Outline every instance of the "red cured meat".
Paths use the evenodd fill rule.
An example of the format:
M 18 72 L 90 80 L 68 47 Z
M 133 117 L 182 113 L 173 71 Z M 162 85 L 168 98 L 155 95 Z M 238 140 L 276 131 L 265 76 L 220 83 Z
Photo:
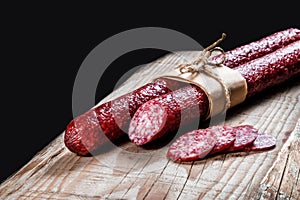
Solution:
M 149 101 L 141 106 L 138 110 L 138 113 L 135 114 L 132 119 L 129 128 L 128 135 L 131 141 L 137 145 L 143 145 L 152 141 L 164 135 L 168 132 L 176 130 L 178 128 L 181 121 L 185 124 L 191 119 L 199 118 L 204 119 L 207 114 L 208 110 L 208 100 L 206 95 L 203 90 L 198 87 L 194 85 L 190 85 L 179 89 Z
M 181 121 L 184 124 L 197 118 L 204 119 L 208 108 L 208 99 L 204 91 L 200 89 L 197 89 L 197 86 L 193 86 L 194 90 L 190 94 L 188 87 L 179 89 L 167 94 L 151 100 L 142 105 L 136 112 L 131 121 L 129 129 L 129 136 L 132 141 L 140 141 L 141 136 L 145 142 L 141 143 L 135 143 L 138 145 L 146 144 L 156 138 L 161 137 L 167 133 L 178 128 L 180 125 L 180 119 L 179 118 L 183 112 L 185 116 Z M 297 41 L 285 47 L 267 55 L 261 57 L 235 68 L 235 70 L 239 71 L 246 80 L 248 88 L 247 99 L 262 91 L 273 87 L 287 80 L 292 77 L 300 74 L 300 41 Z M 157 115 L 157 113 L 149 113 L 150 107 L 153 105 L 164 108 L 159 113 L 168 117 L 163 122 L 153 121 L 154 117 L 149 118 L 145 117 L 141 121 L 139 116 L 146 116 Z M 146 130 L 142 128 L 145 123 L 155 126 Z M 200 112 L 195 112 L 194 109 L 199 108 Z M 177 103 L 179 100 L 180 104 Z
M 150 106 L 145 108 L 146 113 L 149 113 L 149 117 L 147 114 L 141 116 L 137 115 L 136 117 L 140 120 L 143 121 L 146 117 L 147 119 L 146 123 L 143 123 L 143 126 L 130 126 L 133 127 L 137 127 L 143 130 L 143 132 L 141 132 L 145 135 L 138 134 L 140 135 L 134 135 L 132 134 L 128 136 L 132 139 L 135 144 L 141 145 L 155 139 L 159 137 L 159 136 L 159 132 L 163 131 L 158 129 L 164 127 L 158 125 L 167 123 L 168 111 L 163 107 L 159 104 L 154 104 Z M 151 134 L 155 133 L 153 132 L 158 133 L 158 134 L 155 134 L 153 138 Z M 134 130 L 134 132 L 140 132 L 140 130 Z M 150 113 L 156 113 L 156 115 L 155 115 L 150 114 Z M 169 115 L 171 111 L 169 111 Z M 169 121 L 170 120 L 170 116 L 169 117 Z M 146 131 L 149 130 L 149 132 Z M 153 122 L 155 123 L 150 123 Z
M 227 149 L 233 145 L 236 139 L 236 133 L 234 129 L 236 129 L 233 127 L 224 125 L 222 126 L 213 126 L 209 128 L 208 129 L 214 132 L 217 138 L 217 141 L 214 147 L 210 153 L 208 154 L 213 154 L 221 152 Z
M 261 57 L 270 53 L 300 39 L 300 30 L 295 28 L 292 28 L 281 31 L 280 31 L 265 37 L 259 40 L 250 43 L 245 45 L 243 45 L 232 50 L 226 52 L 226 59 L 224 63 L 227 67 L 233 68 L 248 62 L 257 58 Z
M 258 136 L 258 130 L 252 126 L 248 125 L 242 125 L 234 128 L 234 131 L 236 135 L 236 139 L 232 146 L 224 151 L 227 152 L 232 152 L 240 150 L 242 150 L 246 147 L 253 144 L 253 143 L 256 139 Z
M 195 130 L 185 134 L 175 140 L 169 148 L 167 153 L 167 157 L 172 160 L 178 162 L 185 162 L 197 160 L 203 158 L 207 155 L 208 155 L 215 145 L 217 141 L 217 138 L 213 131 L 212 131 L 208 129 L 198 129 L 200 130 Z
M 96 149 L 108 140 L 115 140 L 122 136 L 127 127 L 131 117 L 140 105 L 147 101 L 170 91 L 171 90 L 165 89 L 164 84 L 150 83 L 140 89 L 116 99 L 114 101 L 103 104 L 96 108 L 92 109 L 71 121 L 68 125 L 65 132 L 64 139 L 66 147 L 71 151 L 80 155 L 85 155 Z M 255 58 L 261 57 L 267 54 L 285 46 L 294 41 L 299 40 L 299 30 L 292 28 L 271 35 L 254 42 L 242 46 L 226 52 L 226 56 L 225 65 L 232 68 L 238 66 Z M 290 67 L 288 70 L 281 66 L 282 69 L 280 73 L 283 74 L 280 79 L 275 78 L 274 83 L 278 83 L 289 78 L 289 76 L 299 72 L 299 65 L 294 65 L 289 63 Z M 264 87 L 254 83 L 252 72 L 248 72 L 246 69 L 240 68 L 245 76 L 250 85 L 250 92 L 248 96 L 257 93 L 257 91 L 253 92 L 258 87 L 260 91 Z M 178 88 L 178 82 L 171 83 L 168 81 L 168 87 L 174 89 Z M 272 77 L 268 76 L 264 81 L 272 80 Z M 265 72 L 259 72 L 256 77 L 261 77 L 259 76 Z M 274 74 L 278 75 L 275 68 Z M 269 75 L 273 73 L 272 71 L 269 71 Z M 204 100 L 202 104 L 207 104 Z
M 203 158 L 208 155 L 212 155 L 216 153 L 226 153 L 240 151 L 258 151 L 267 150 L 276 147 L 276 140 L 273 136 L 265 134 L 259 134 L 257 129 L 250 125 L 242 125 L 233 127 L 224 125 L 220 125 L 218 126 L 214 126 L 204 129 L 195 130 L 187 133 L 181 136 L 171 144 L 167 152 L 167 157 L 172 160 L 178 162 L 191 161 L 195 161 L 199 159 Z
M 245 151 L 257 151 L 268 150 L 274 148 L 276 145 L 276 138 L 274 136 L 266 134 L 259 134 L 255 140 L 252 145 L 245 148 Z
M 160 79 L 146 85 L 128 94 L 122 96 L 112 101 L 100 105 L 79 116 L 71 121 L 66 128 L 64 136 L 64 143 L 69 150 L 79 155 L 86 155 L 98 149 L 101 145 L 109 140 L 116 140 L 125 134 L 123 130 L 127 130 L 131 118 L 139 106 L 149 100 L 172 91 L 173 90 L 183 86 L 183 84 L 175 81 Z
M 289 79 L 293 76 L 300 74 L 300 41 L 295 41 L 297 42 L 292 43 L 284 48 L 276 50 L 274 52 L 257 59 L 248 62 L 235 68 L 235 70 L 239 71 L 246 80 L 248 89 L 247 97 L 251 97 L 258 93 L 262 92 L 263 90 L 271 88 Z

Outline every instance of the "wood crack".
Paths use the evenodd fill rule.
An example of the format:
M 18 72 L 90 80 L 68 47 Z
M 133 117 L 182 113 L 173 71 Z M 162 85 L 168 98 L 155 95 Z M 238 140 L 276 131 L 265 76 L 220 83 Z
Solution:
M 143 200 L 144 199 L 146 199 L 153 187 L 158 180 L 160 178 L 167 167 L 170 161 L 168 159 L 168 161 L 161 172 L 160 173 L 159 175 L 151 185 L 149 188 L 149 189 L 144 196 Z
M 176 173 L 176 174 L 172 180 L 172 181 L 169 188 L 168 189 L 164 197 L 162 198 L 165 199 L 166 199 L 170 191 L 171 187 L 173 184 L 177 175 L 178 171 Z M 177 165 L 177 169 L 178 169 L 179 165 Z
M 285 172 L 286 172 L 287 164 L 289 159 L 289 155 L 288 153 L 286 160 L 285 161 L 285 165 L 283 170 L 282 175 L 280 178 L 280 180 L 278 188 L 276 192 L 275 200 L 276 199 L 278 199 L 278 195 L 279 197 L 281 187 Z
M 292 185 L 292 187 L 289 199 L 293 198 L 292 197 L 292 193 L 293 194 L 295 188 L 298 184 L 299 179 L 300 175 L 300 167 L 297 174 L 297 177 L 294 185 Z
M 187 176 L 181 190 L 177 198 L 177 200 L 179 199 L 182 194 L 183 191 L 187 183 L 187 181 L 188 181 L 191 174 L 192 168 L 194 164 L 194 161 L 193 161 L 190 168 L 189 169 Z
M 142 169 L 143 169 L 147 166 L 150 161 L 152 157 L 152 154 L 151 156 L 147 161 L 139 172 L 138 173 L 135 180 L 126 191 L 122 196 L 121 198 L 123 198 L 125 195 L 126 197 L 126 195 L 134 184 L 137 182 L 139 176 L 142 172 Z

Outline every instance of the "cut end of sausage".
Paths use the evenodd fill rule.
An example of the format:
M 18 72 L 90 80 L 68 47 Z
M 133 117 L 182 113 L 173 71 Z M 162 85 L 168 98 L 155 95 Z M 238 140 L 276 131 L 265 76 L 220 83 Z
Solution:
M 211 130 L 205 129 L 199 129 L 201 130 L 196 130 L 185 134 L 178 138 L 169 148 L 167 153 L 167 157 L 172 160 L 176 162 L 185 162 L 194 161 L 203 158 L 207 155 L 208 155 L 215 145 L 217 141 L 216 135 Z
M 148 101 L 148 102 L 142 105 L 137 111 L 133 117 L 130 124 L 128 134 L 129 138 L 134 144 L 139 145 L 143 145 L 150 142 L 159 137 L 160 134 L 159 134 L 165 125 L 167 119 L 168 113 L 167 115 L 167 110 L 161 105 L 151 101 Z

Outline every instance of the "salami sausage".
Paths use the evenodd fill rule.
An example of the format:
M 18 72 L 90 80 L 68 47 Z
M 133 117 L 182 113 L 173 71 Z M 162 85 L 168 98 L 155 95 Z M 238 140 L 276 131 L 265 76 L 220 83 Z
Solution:
M 234 68 L 250 61 L 268 54 L 293 42 L 300 40 L 300 30 L 295 28 L 288 28 L 290 29 L 283 30 L 270 35 L 263 38 L 257 41 L 255 41 L 245 45 L 243 45 L 232 50 L 226 52 L 226 59 L 224 63 L 224 65 L 225 65 L 230 68 Z M 217 59 L 218 57 L 214 58 Z
M 122 130 L 126 130 L 131 117 L 140 105 L 153 98 L 171 91 L 164 86 L 174 89 L 179 88 L 179 83 L 164 80 L 164 83 L 150 83 L 139 89 L 135 92 L 125 95 L 111 102 L 106 103 L 92 109 L 72 120 L 67 126 L 64 137 L 64 141 L 67 148 L 71 151 L 80 155 L 87 155 L 89 151 L 93 151 L 96 149 L 108 140 L 114 140 L 125 134 Z M 227 52 L 225 63 L 227 66 L 232 68 L 240 65 L 252 59 L 260 57 L 299 39 L 300 37 L 300 30 L 292 28 L 268 36 L 258 41 L 247 44 Z M 126 109 L 126 113 L 122 110 Z M 203 108 L 203 113 L 206 111 Z
M 109 140 L 113 141 L 121 137 L 128 128 L 129 122 L 132 116 L 140 105 L 149 100 L 169 92 L 182 86 L 182 83 L 174 81 L 162 79 L 159 79 L 140 88 L 128 94 L 122 96 L 112 101 L 100 105 L 77 117 L 70 122 L 65 130 L 64 139 L 65 146 L 71 151 L 79 155 L 86 155 L 96 150 L 104 143 Z
M 177 139 L 169 148 L 167 153 L 167 157 L 172 160 L 178 162 L 186 162 L 196 160 L 203 158 L 211 152 L 217 142 L 217 137 L 212 130 L 208 129 L 198 129 L 200 130 L 195 130 L 185 134 Z
M 242 125 L 234 128 L 235 136 L 236 134 L 236 139 L 232 146 L 225 150 L 227 152 L 232 152 L 245 149 L 245 147 L 250 146 L 251 146 L 258 136 L 258 130 L 252 126 L 248 125 Z
M 207 114 L 209 105 L 208 104 L 208 100 L 206 95 L 202 89 L 194 85 L 190 85 L 192 86 L 187 86 L 174 91 L 157 98 L 153 101 L 148 101 L 147 104 L 143 104 L 138 110 L 140 111 L 135 114 L 132 120 L 129 128 L 128 135 L 131 141 L 138 145 L 142 145 L 152 141 L 157 138 L 162 136 L 169 132 L 176 130 L 181 121 L 184 123 L 189 121 L 190 119 L 194 119 L 200 116 L 200 119 L 204 119 Z
M 246 151 L 257 151 L 268 150 L 274 148 L 276 145 L 276 138 L 274 136 L 266 134 L 259 134 L 255 140 L 252 145 L 246 147 L 245 150 Z
M 236 140 L 236 132 L 233 127 L 225 125 L 221 126 L 213 126 L 209 128 L 208 129 L 214 132 L 217 138 L 217 141 L 214 147 L 209 154 L 213 154 L 221 152 L 233 146 Z
M 239 71 L 246 80 L 248 89 L 247 97 L 251 97 L 258 93 L 262 92 L 264 90 L 275 86 L 287 80 L 293 76 L 300 74 L 300 42 L 299 40 L 283 48 L 275 51 L 262 57 L 248 62 L 235 68 L 235 70 Z
M 138 145 L 142 145 L 164 135 L 170 131 L 179 127 L 180 125 L 179 121 L 180 113 L 193 112 L 190 114 L 184 114 L 188 117 L 182 119 L 181 122 L 186 123 L 201 116 L 200 119 L 203 119 L 207 111 L 208 99 L 203 91 L 196 86 L 192 86 L 194 92 L 188 93 L 189 87 L 182 88 L 180 89 L 151 100 L 142 105 L 136 112 L 131 121 L 129 129 L 129 138 Z M 246 80 L 248 88 L 247 99 L 264 90 L 283 82 L 292 77 L 300 74 L 300 42 L 299 40 L 295 42 L 264 56 L 239 66 L 234 69 L 239 71 Z M 155 105 L 162 108 L 159 114 L 165 116 L 164 120 L 156 121 L 151 119 L 156 119 L 151 115 L 158 115 L 158 113 L 149 113 L 151 105 Z M 200 112 L 194 112 L 189 108 L 196 108 L 198 105 Z M 195 100 L 195 96 L 201 97 L 201 100 Z M 140 116 L 144 116 L 143 120 L 141 120 Z M 142 142 L 136 142 L 141 140 L 142 137 Z M 191 94 L 193 96 L 186 96 Z M 174 102 L 181 102 L 179 104 Z
M 208 155 L 212 155 L 218 153 L 226 153 L 240 151 L 248 152 L 249 151 L 258 151 L 267 150 L 276 147 L 276 140 L 273 136 L 265 134 L 260 134 L 257 129 L 250 125 L 242 125 L 233 127 L 224 125 L 217 125 L 219 126 L 214 126 L 204 129 L 195 130 L 187 133 L 181 136 L 172 143 L 169 148 L 167 152 L 167 158 L 177 162 L 195 161 L 204 158 Z

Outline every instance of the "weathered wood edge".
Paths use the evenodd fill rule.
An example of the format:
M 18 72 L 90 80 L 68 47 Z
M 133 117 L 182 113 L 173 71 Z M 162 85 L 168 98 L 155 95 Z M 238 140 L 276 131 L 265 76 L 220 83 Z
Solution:
M 300 198 L 300 119 L 299 119 L 295 128 L 280 152 L 274 164 L 270 169 L 262 181 L 260 185 L 259 189 L 257 193 L 254 197 L 256 199 L 288 199 L 295 200 Z
M 48 168 L 65 154 L 71 154 L 68 156 L 73 156 L 74 158 L 77 156 L 70 152 L 62 145 L 63 143 L 63 134 L 60 134 L 57 138 L 53 140 L 50 144 L 45 147 L 40 151 L 26 164 L 18 171 L 4 181 L 0 186 L 0 196 L 3 197 L 8 196 L 12 194 L 17 191 L 18 191 L 19 188 L 23 186 L 27 179 L 31 178 L 33 176 L 39 175 L 40 172 L 42 172 L 41 168 Z

